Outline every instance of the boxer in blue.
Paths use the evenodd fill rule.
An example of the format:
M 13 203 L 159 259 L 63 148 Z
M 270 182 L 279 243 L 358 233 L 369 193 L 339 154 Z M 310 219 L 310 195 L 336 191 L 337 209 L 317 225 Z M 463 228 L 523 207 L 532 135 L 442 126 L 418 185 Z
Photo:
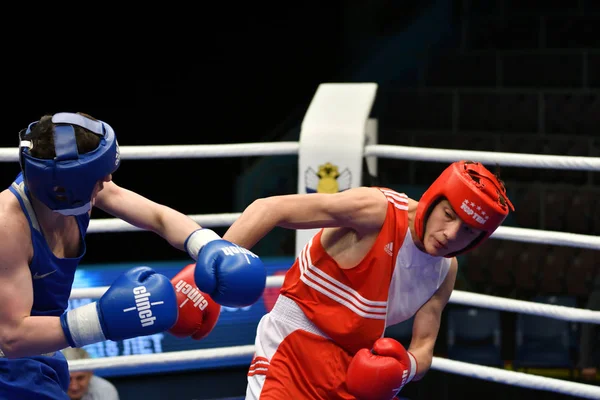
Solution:
M 177 329 L 179 320 L 188 327 L 192 318 L 202 319 L 201 311 L 191 315 L 180 306 L 172 281 L 147 267 L 137 267 L 123 273 L 98 301 L 66 312 L 75 271 L 86 251 L 85 236 L 92 208 L 96 207 L 137 227 L 155 232 L 176 248 L 186 252 L 196 261 L 193 278 L 198 289 L 209 295 L 218 304 L 229 306 L 242 306 L 254 303 L 261 295 L 266 282 L 266 271 L 259 258 L 252 253 L 220 238 L 215 232 L 202 228 L 187 216 L 116 185 L 111 179 L 120 164 L 118 143 L 113 129 L 108 124 L 81 113 L 59 113 L 44 116 L 21 131 L 19 152 L 21 172 L 9 188 L 0 193 L 0 352 L 0 399 L 68 399 L 66 392 L 69 384 L 68 364 L 59 350 L 69 347 L 79 347 L 106 340 L 119 340 Z

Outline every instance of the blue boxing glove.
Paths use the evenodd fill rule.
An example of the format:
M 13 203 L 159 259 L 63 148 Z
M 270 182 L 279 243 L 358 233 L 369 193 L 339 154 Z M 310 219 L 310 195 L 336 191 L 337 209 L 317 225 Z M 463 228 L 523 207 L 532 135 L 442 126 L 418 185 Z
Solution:
M 68 342 L 71 347 L 79 347 L 107 340 L 115 341 L 158 333 L 165 331 L 174 325 L 178 316 L 178 307 L 175 291 L 169 279 L 148 267 L 135 267 L 124 273 L 118 278 L 114 282 L 99 300 L 69 311 L 61 316 L 61 322 L 63 330 Z
M 267 273 L 265 267 L 259 257 L 250 251 L 223 239 L 214 232 L 208 229 L 200 229 L 193 232 L 185 242 L 185 247 L 188 253 L 196 262 L 194 277 L 198 289 L 210 295 L 213 300 L 221 305 L 231 307 L 244 307 L 254 304 L 260 297 L 265 289 Z

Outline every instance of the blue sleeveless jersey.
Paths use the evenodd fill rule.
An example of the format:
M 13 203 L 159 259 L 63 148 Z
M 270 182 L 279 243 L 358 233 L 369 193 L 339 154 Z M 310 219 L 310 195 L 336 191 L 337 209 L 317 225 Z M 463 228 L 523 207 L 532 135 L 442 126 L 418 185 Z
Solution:
M 20 173 L 9 189 L 18 199 L 29 223 L 34 254 L 30 264 L 34 296 L 34 302 L 31 312 L 31 316 L 60 316 L 67 308 L 75 272 L 78 265 L 85 252 L 85 235 L 89 222 L 89 214 L 75 216 L 80 230 L 80 255 L 75 258 L 59 258 L 54 255 L 47 244 L 36 217 L 21 175 Z
M 33 248 L 33 257 L 30 263 L 34 300 L 31 312 L 31 316 L 60 316 L 66 311 L 76 269 L 86 250 L 85 241 L 85 236 L 89 223 L 89 214 L 75 216 L 80 232 L 80 254 L 75 258 L 59 258 L 54 255 L 47 244 L 29 198 L 28 192 L 24 184 L 21 173 L 8 189 L 16 196 L 29 223 Z M 51 356 L 44 355 L 15 359 L 0 358 L 0 399 L 68 399 L 66 393 L 69 383 L 69 376 L 68 365 L 62 353 L 57 352 Z

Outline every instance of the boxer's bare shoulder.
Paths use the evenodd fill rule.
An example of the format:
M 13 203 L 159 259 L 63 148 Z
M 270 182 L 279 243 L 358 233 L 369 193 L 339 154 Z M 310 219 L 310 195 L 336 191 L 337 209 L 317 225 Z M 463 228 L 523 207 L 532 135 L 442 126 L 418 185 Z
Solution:
M 0 192 L 0 220 L 2 223 L 0 224 L 2 231 L 7 231 L 14 235 L 19 235 L 22 233 L 28 236 L 29 232 L 29 227 L 27 219 L 21 209 L 18 199 L 7 189 Z
M 22 211 L 16 197 L 8 190 L 5 190 L 0 193 L 0 241 L 6 245 L 0 247 L 0 255 L 8 250 L 10 253 L 21 252 L 32 252 L 30 238 L 30 228 L 26 217 Z

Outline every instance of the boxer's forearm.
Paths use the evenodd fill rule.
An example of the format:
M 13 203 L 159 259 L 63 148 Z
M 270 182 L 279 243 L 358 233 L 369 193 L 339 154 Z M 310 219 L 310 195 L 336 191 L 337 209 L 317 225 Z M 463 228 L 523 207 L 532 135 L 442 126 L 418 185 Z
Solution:
M 0 348 L 7 358 L 18 358 L 38 355 L 60 350 L 69 347 L 62 328 L 59 317 L 51 316 L 30 316 L 22 319 L 19 324 L 10 324 L 6 323 L 0 328 L 1 334 Z

